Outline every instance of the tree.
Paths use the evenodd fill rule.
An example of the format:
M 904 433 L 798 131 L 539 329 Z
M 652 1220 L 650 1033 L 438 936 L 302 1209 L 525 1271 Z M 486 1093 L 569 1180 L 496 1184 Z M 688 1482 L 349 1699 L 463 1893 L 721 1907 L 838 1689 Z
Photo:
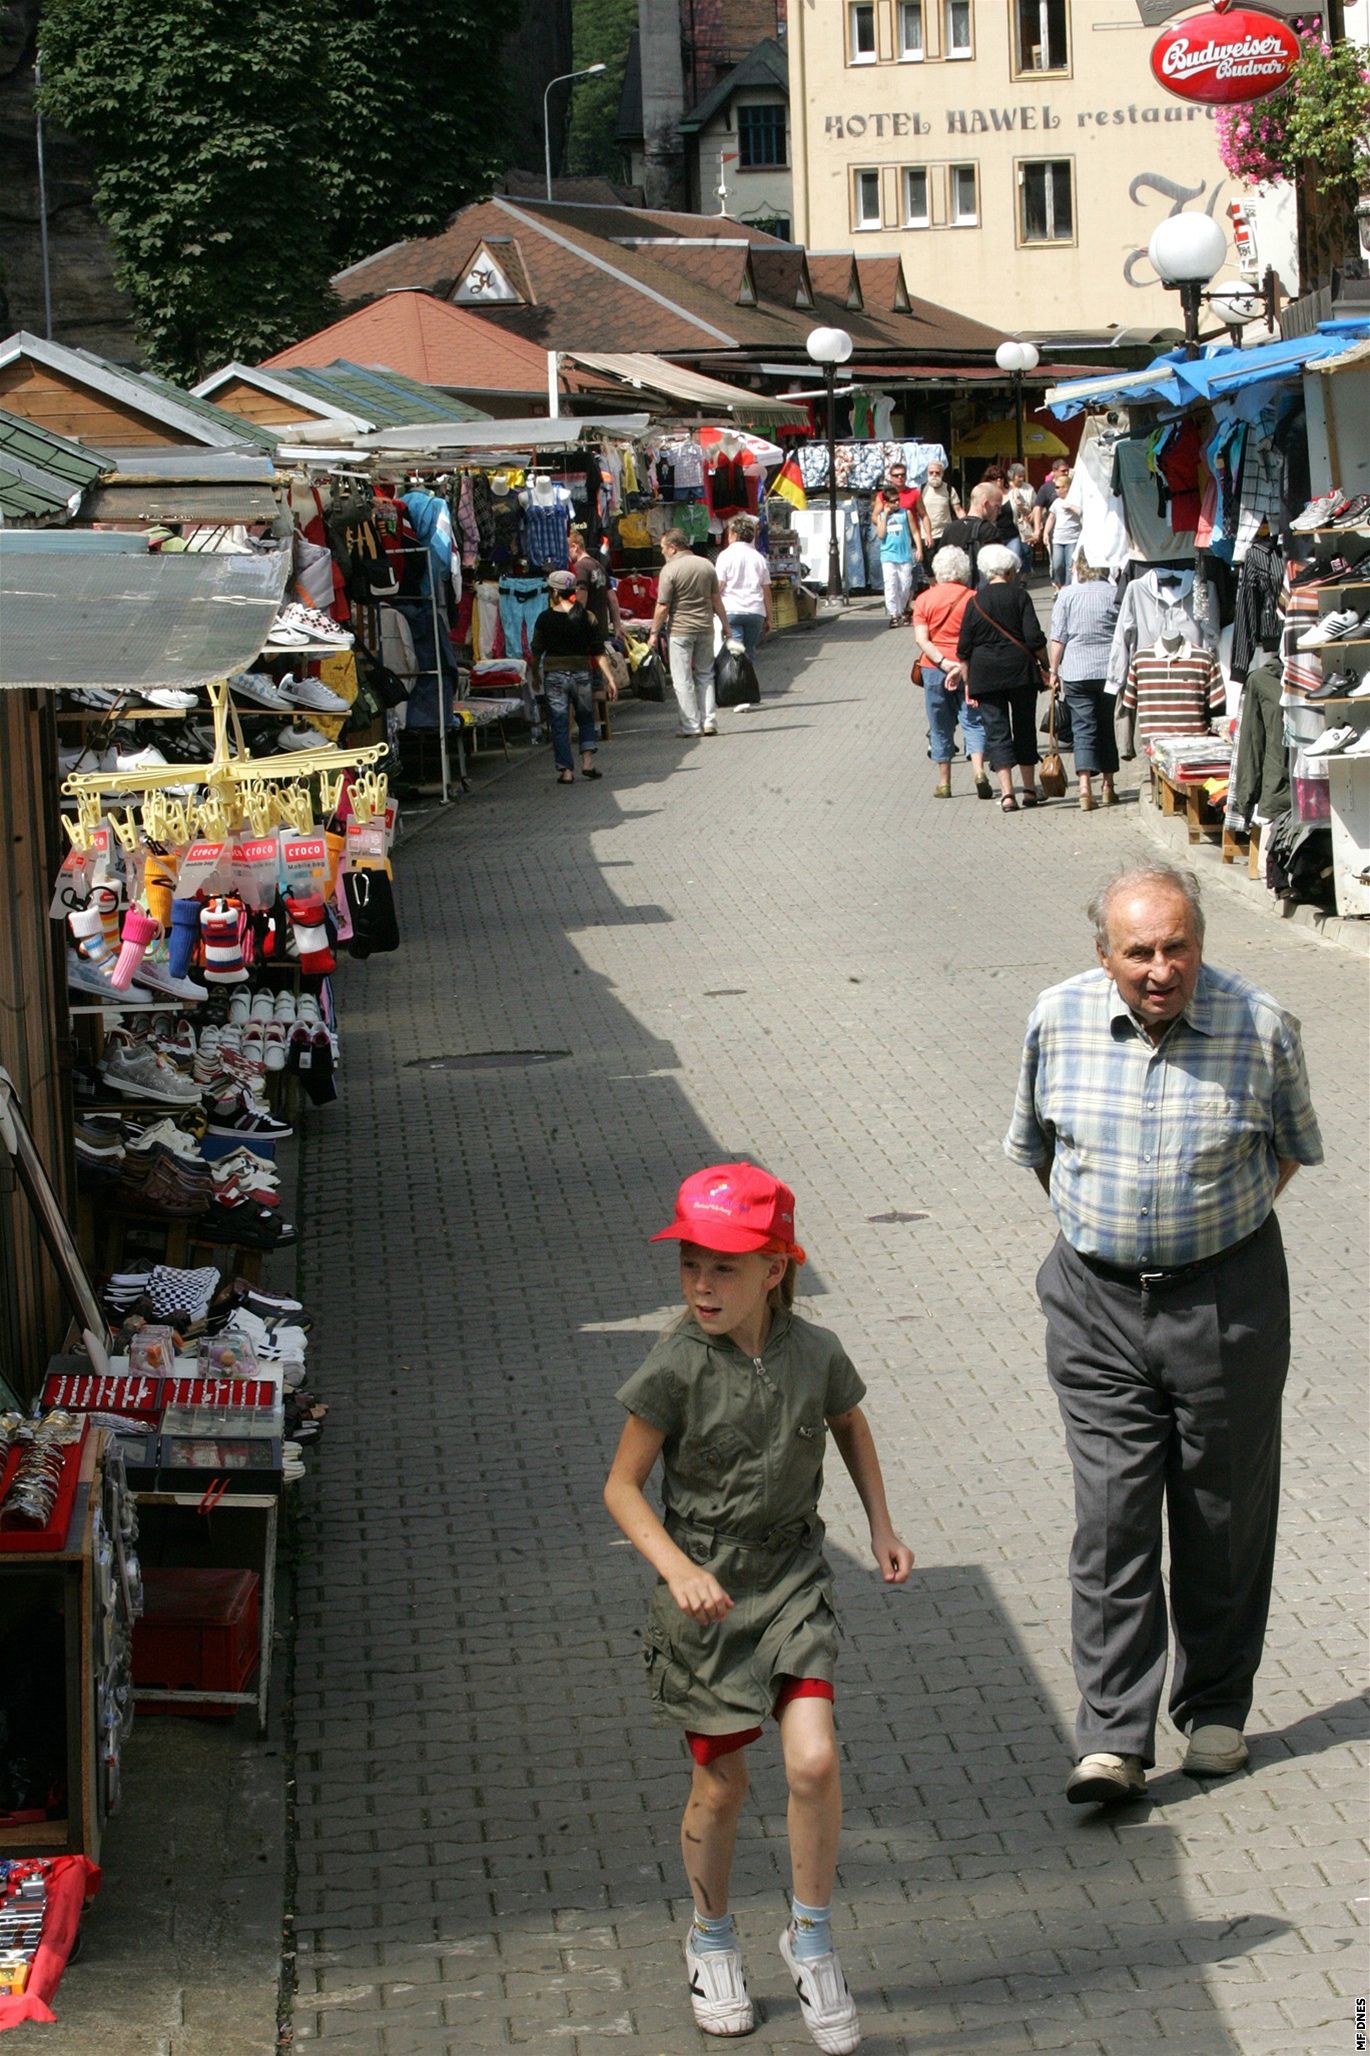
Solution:
M 95 152 L 94 200 L 114 248 L 117 277 L 133 303 L 140 342 L 153 367 L 187 382 L 234 356 L 255 360 L 319 325 L 334 308 L 329 275 L 380 245 L 435 229 L 468 199 L 490 190 L 502 153 L 501 38 L 518 14 L 515 0 L 254 0 L 48 0 L 41 28 L 45 107 Z
M 576 0 L 573 17 L 573 50 L 576 69 L 604 61 L 605 74 L 576 83 L 571 104 L 566 162 L 568 172 L 581 175 L 600 175 L 617 181 L 623 177 L 623 152 L 614 135 L 630 36 L 637 30 L 637 0 Z

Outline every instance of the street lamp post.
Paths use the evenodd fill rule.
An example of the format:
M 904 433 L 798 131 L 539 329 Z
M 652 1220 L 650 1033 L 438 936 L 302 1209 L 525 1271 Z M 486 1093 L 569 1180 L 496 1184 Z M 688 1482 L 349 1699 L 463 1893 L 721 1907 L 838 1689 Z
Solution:
M 1222 225 L 1206 214 L 1181 213 L 1168 217 L 1159 224 L 1148 244 L 1148 254 L 1163 286 L 1179 292 L 1183 314 L 1186 356 L 1192 359 L 1199 357 L 1199 311 L 1205 297 L 1203 289 L 1222 266 L 1228 246 Z
M 999 368 L 1012 374 L 1015 417 L 1016 459 L 1019 464 L 1024 463 L 1024 425 L 1023 374 L 1036 368 L 1040 360 L 1037 348 L 1030 343 L 1010 339 L 999 345 L 996 351 L 996 362 Z
M 806 349 L 810 359 L 823 368 L 826 386 L 826 430 L 828 461 L 828 493 L 830 521 L 827 594 L 830 601 L 838 601 L 842 596 L 843 588 L 838 537 L 837 490 L 835 454 L 835 373 L 837 365 L 849 361 L 854 346 L 850 334 L 840 328 L 820 327 L 810 332 L 806 340 Z
M 554 86 L 603 73 L 607 66 L 601 62 L 581 70 L 557 76 L 548 82 L 544 92 L 544 142 L 546 198 L 549 203 L 553 198 L 552 159 L 549 108 L 549 95 Z

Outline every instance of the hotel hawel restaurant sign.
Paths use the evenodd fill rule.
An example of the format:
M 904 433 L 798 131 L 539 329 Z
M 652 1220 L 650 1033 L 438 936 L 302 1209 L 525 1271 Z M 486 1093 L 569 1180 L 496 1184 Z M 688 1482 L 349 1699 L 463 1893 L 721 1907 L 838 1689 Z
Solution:
M 1048 103 L 943 109 L 946 134 L 957 136 L 1002 132 L 1019 133 L 1048 132 L 1062 128 L 1062 116 Z M 837 140 L 884 139 L 931 135 L 934 126 L 930 118 L 912 110 L 845 115 L 827 114 L 824 124 L 825 134 Z M 1203 111 L 1197 107 L 1140 106 L 1134 102 L 1122 108 L 1074 111 L 1074 127 L 1081 129 L 1119 125 L 1178 123 L 1198 119 Z

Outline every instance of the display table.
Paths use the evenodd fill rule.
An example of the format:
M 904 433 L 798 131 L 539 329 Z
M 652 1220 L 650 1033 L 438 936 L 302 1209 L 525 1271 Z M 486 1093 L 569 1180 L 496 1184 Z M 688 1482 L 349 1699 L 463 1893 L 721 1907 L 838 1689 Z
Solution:
M 1223 834 L 1222 816 L 1200 782 L 1177 781 L 1153 763 L 1150 767 L 1153 801 L 1164 816 L 1184 818 L 1186 825 L 1188 843 L 1196 844 L 1205 839 L 1222 842 Z

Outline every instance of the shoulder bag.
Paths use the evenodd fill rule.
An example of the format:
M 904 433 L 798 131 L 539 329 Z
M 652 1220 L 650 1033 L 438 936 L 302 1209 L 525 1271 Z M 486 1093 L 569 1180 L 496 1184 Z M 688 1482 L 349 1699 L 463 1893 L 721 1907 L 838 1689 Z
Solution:
M 971 604 L 977 613 L 1003 636 L 1031 658 L 1039 673 L 1040 682 L 1039 689 L 1044 689 L 1049 682 L 1046 668 L 1041 651 L 1034 651 L 993 616 L 981 607 L 978 594 L 972 596 Z

